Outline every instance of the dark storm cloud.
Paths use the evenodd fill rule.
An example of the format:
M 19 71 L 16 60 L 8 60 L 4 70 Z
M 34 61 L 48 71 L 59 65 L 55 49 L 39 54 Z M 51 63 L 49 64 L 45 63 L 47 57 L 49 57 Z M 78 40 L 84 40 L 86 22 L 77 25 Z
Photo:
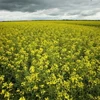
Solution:
M 0 0 L 0 10 L 4 10 L 15 11 L 25 11 L 32 12 L 38 10 L 47 9 L 54 8 L 58 8 L 62 9 L 60 8 L 65 8 L 65 10 L 68 10 L 69 8 L 71 9 L 75 8 L 76 9 L 80 9 L 83 5 L 84 7 L 89 5 L 90 3 L 96 7 L 97 7 L 98 3 L 100 3 L 99 0 L 92 1 L 90 0 Z M 91 2 L 93 2 L 95 3 L 91 3 Z
M 39 14 L 42 14 L 40 13 L 45 14 L 51 16 L 69 16 L 68 19 L 71 16 L 79 16 L 83 17 L 96 15 L 96 14 L 100 12 L 100 0 L 0 0 L 0 11 L 8 11 L 13 12 L 17 11 L 22 12 L 28 12 L 30 13 L 39 11 L 38 15 Z M 36 12 L 35 14 L 37 14 Z M 54 9 L 56 10 L 53 10 Z
M 34 2 L 31 0 L 4 0 L 0 1 L 0 10 L 4 10 L 13 11 L 24 11 L 25 8 L 27 11 L 31 11 L 30 10 L 32 7 L 34 12 L 34 9 L 36 9 L 35 5 L 36 7 L 38 3 L 39 2 Z

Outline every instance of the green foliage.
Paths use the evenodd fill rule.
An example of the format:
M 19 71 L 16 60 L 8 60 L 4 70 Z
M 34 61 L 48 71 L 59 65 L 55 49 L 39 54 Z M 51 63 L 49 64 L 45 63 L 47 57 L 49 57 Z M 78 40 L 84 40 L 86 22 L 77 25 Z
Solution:
M 30 22 L 1 22 L 0 25 L 0 100 L 100 100 L 100 44 L 100 30 L 98 27 L 84 26 L 81 24 L 84 22 L 77 22 L 73 23 L 69 21 L 34 21 Z M 89 23 L 90 22 L 86 22 L 86 24 Z M 78 23 L 78 25 L 74 24 Z

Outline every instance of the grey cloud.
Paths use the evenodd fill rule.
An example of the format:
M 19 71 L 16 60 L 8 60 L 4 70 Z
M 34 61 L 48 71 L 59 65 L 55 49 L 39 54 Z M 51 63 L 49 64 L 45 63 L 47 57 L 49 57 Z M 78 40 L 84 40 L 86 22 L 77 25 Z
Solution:
M 70 17 L 71 16 L 79 16 L 79 17 L 81 16 L 82 18 L 88 16 L 96 15 L 99 11 L 100 13 L 100 0 L 0 0 L 0 11 L 3 10 L 5 10 L 13 12 L 17 11 L 24 12 L 30 12 L 28 13 L 40 11 L 44 10 L 43 11 L 42 13 L 43 13 L 50 16 L 65 16 L 65 15 Z M 60 10 L 56 10 L 54 11 L 52 10 L 56 8 Z M 49 14 L 49 9 L 50 9 L 50 13 Z M 46 11 L 47 9 L 48 11 Z M 41 17 L 42 19 L 42 16 Z
M 93 11 L 89 10 L 91 11 L 84 11 L 79 14 L 82 16 L 90 16 L 96 14 L 98 12 Z
M 5 1 L 0 1 L 0 10 L 4 10 L 13 11 L 26 11 L 24 10 L 31 12 L 29 11 L 34 11 L 38 9 L 39 8 L 41 8 L 39 6 L 41 2 L 37 1 L 39 0 L 34 1 L 30 0 L 3 0 Z
M 90 0 L 0 0 L 0 9 L 3 10 L 8 10 L 12 11 L 10 10 L 15 11 L 26 11 L 24 10 L 31 12 L 37 10 L 45 9 L 56 8 L 60 8 L 65 7 L 67 9 L 69 6 L 71 10 L 72 9 L 76 7 L 77 9 L 79 7 L 80 10 L 80 6 L 84 5 L 82 4 L 88 5 L 86 3 L 88 2 L 86 1 L 90 2 Z

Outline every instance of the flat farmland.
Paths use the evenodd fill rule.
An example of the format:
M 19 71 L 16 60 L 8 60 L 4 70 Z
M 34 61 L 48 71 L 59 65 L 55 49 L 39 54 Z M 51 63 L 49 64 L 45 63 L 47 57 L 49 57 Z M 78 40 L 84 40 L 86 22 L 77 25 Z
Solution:
M 19 21 L 15 22 L 0 22 L 0 100 L 100 100 L 100 21 L 23 21 L 17 22 Z

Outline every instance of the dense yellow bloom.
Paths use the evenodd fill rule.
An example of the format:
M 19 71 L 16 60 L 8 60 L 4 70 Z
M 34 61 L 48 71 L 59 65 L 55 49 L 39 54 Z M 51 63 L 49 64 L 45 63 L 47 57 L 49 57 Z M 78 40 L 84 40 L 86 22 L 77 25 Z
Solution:
M 25 21 L 21 22 L 0 22 L 0 100 L 99 100 L 100 98 L 99 93 L 100 95 L 100 90 L 99 86 L 100 82 L 99 76 L 100 78 L 100 21 L 31 21 L 23 22 Z

